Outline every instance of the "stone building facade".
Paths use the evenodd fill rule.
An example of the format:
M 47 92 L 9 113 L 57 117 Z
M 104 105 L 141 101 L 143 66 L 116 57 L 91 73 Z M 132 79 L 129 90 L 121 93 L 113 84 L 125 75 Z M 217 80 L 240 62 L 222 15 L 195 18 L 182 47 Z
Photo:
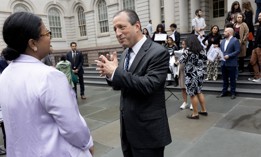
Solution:
M 207 25 L 216 24 L 223 28 L 225 16 L 234 0 L 1 0 L 0 11 L 0 50 L 6 46 L 2 38 L 2 27 L 5 19 L 14 12 L 19 11 L 26 11 L 34 13 L 41 17 L 47 28 L 51 30 L 53 35 L 52 44 L 55 51 L 55 55 L 59 56 L 60 53 L 66 53 L 70 48 L 69 43 L 75 40 L 78 44 L 78 48 L 83 51 L 88 62 L 92 63 L 93 58 L 97 58 L 99 54 L 115 50 L 118 51 L 122 50 L 117 41 L 114 32 L 112 24 L 113 15 L 118 11 L 124 8 L 134 9 L 138 14 L 140 18 L 142 26 L 145 27 L 150 19 L 152 20 L 153 30 L 163 19 L 165 22 L 167 32 L 171 23 L 176 23 L 180 32 L 185 33 L 191 31 L 191 20 L 194 16 L 195 10 L 199 8 L 203 10 Z M 255 11 L 255 5 L 254 0 L 250 0 Z M 242 4 L 243 0 L 238 0 Z

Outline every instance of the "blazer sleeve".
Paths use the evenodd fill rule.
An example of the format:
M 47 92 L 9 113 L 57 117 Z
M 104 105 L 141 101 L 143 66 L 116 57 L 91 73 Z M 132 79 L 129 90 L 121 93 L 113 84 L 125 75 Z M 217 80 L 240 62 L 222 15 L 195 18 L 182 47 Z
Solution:
M 77 67 L 78 70 L 82 68 L 84 61 L 84 60 L 83 56 L 81 52 L 79 52 L 79 61 L 78 59 L 79 63 Z
M 65 75 L 56 70 L 52 72 L 49 72 L 46 76 L 45 82 L 41 88 L 40 97 L 40 101 L 43 106 L 48 113 L 52 116 L 59 131 L 59 132 L 64 139 L 72 145 L 80 149 L 84 150 L 90 147 L 89 143 L 90 143 L 92 139 L 90 133 L 90 131 L 87 126 L 83 119 L 83 118 L 80 114 L 76 100 L 72 89 L 70 85 L 69 87 L 68 81 Z
M 71 59 L 70 52 L 67 52 L 66 56 L 67 60 L 71 62 Z

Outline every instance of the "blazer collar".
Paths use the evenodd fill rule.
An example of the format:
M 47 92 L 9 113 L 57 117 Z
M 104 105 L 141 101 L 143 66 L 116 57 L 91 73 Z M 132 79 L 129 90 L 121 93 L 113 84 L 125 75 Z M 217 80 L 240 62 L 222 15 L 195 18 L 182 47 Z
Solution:
M 142 45 L 140 49 L 136 55 L 135 59 L 133 61 L 129 70 L 130 72 L 134 72 L 137 67 L 137 66 L 141 60 L 147 52 L 147 51 L 150 47 L 152 43 L 152 40 L 150 39 L 146 39 L 146 40 L 143 45 Z

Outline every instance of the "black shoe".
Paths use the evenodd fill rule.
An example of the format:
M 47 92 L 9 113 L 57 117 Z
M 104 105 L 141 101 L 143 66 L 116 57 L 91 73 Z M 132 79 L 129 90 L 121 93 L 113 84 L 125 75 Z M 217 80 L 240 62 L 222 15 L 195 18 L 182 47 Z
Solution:
M 217 98 L 219 98 L 227 96 L 228 95 L 221 93 L 223 94 L 218 95 Z
M 208 116 L 208 112 L 204 112 L 200 111 L 197 113 L 204 116 Z
M 191 114 L 192 115 L 188 115 L 187 118 L 190 119 L 199 119 L 199 115 L 194 116 Z
M 235 99 L 236 97 L 237 96 L 233 95 L 232 94 L 231 99 Z

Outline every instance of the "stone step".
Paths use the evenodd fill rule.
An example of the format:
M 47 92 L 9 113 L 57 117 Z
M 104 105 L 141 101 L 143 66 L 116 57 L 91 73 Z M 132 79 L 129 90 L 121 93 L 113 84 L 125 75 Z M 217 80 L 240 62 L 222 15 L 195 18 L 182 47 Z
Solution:
M 102 81 L 106 82 L 106 81 L 105 77 L 95 76 L 83 76 L 84 80 L 89 81 L 98 81 L 102 82 Z
M 84 78 L 88 80 L 89 79 L 93 79 L 97 78 L 98 79 L 100 78 L 100 74 L 98 72 L 94 71 L 85 71 L 84 76 Z M 248 81 L 249 78 L 253 78 L 253 74 L 252 74 L 248 72 L 243 72 L 245 73 L 240 73 L 238 79 L 238 80 L 247 81 Z M 216 80 L 222 80 L 222 76 L 221 72 L 218 72 L 218 79 Z M 206 77 L 206 72 L 205 74 L 205 79 Z M 210 82 L 213 80 L 209 80 Z M 213 82 L 215 82 L 214 80 Z
M 108 86 L 106 80 L 105 82 L 105 78 L 104 81 L 96 81 L 98 80 L 94 81 L 84 80 L 84 84 L 90 86 Z
M 238 80 L 236 84 L 237 89 L 238 88 L 247 89 L 261 89 L 261 83 L 258 83 L 246 80 Z M 203 86 L 206 87 L 222 87 L 223 83 L 223 81 L 221 80 L 217 80 L 215 81 L 204 81 L 204 82 Z
M 261 96 L 261 92 L 260 88 L 258 89 L 250 89 L 240 88 L 236 88 L 236 96 L 243 97 L 260 98 Z M 222 85 L 221 87 L 210 87 L 204 86 L 202 90 L 203 93 L 206 94 L 210 94 L 217 95 L 221 94 L 222 89 Z M 175 93 L 176 92 L 181 92 L 181 90 L 179 86 L 175 87 L 171 85 L 166 87 L 168 88 L 168 89 Z

